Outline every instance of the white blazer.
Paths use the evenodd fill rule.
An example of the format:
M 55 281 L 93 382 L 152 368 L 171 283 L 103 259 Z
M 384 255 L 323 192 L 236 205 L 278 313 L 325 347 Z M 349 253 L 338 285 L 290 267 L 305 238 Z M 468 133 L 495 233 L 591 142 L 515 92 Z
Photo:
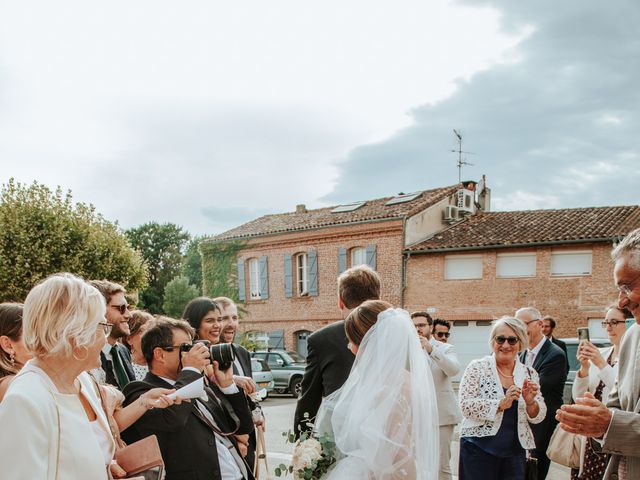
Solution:
M 491 355 L 473 361 L 468 365 L 463 375 L 459 389 L 459 402 L 463 417 L 460 436 L 486 437 L 496 435 L 502 422 L 503 412 L 498 412 L 499 403 L 504 397 L 504 393 L 497 371 L 495 357 Z M 522 396 L 518 401 L 518 436 L 523 449 L 532 449 L 536 447 L 529 423 L 537 424 L 543 421 L 547 410 L 546 405 L 539 391 L 534 400 L 539 404 L 539 412 L 534 418 L 528 416 L 526 409 L 526 404 Z M 516 359 L 514 371 L 514 383 L 521 388 L 525 377 L 539 385 L 539 378 L 537 372 L 531 368 L 527 372 L 527 368 Z
M 0 423 L 2 430 L 0 437 L 0 450 L 4 459 L 2 463 L 2 477 L 14 480 L 41 479 L 45 480 L 108 479 L 105 455 L 100 446 L 82 405 L 77 395 L 59 393 L 51 380 L 42 370 L 27 362 L 10 386 L 0 408 Z M 102 410 L 101 403 L 94 385 L 87 373 L 83 372 L 78 376 L 83 393 L 96 413 L 101 427 L 110 432 L 106 416 Z M 115 445 L 110 433 L 111 441 L 111 459 L 115 451 Z
M 594 394 L 601 380 L 605 383 L 602 394 L 602 402 L 606 404 L 611 390 L 615 383 L 618 372 L 618 363 L 612 366 L 607 363 L 601 371 L 592 361 L 588 372 L 588 376 L 581 378 L 576 374 L 572 389 L 572 395 L 574 399 L 583 396 L 588 391 Z M 582 475 L 583 471 L 587 438 L 581 435 L 580 464 L 579 475 Z M 613 346 L 598 349 L 606 361 L 613 352 Z
M 433 348 L 431 354 L 427 354 L 428 357 L 436 391 L 439 420 L 439 426 L 459 424 L 462 417 L 454 391 L 451 378 L 458 374 L 461 367 L 454 346 L 450 344 L 441 342 L 431 337 L 429 341 Z

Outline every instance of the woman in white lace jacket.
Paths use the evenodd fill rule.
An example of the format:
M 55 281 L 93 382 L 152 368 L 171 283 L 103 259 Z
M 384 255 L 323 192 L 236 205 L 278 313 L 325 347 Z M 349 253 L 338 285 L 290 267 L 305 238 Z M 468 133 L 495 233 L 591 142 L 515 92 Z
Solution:
M 512 317 L 504 317 L 494 322 L 490 335 L 490 344 L 494 354 L 471 362 L 464 371 L 459 390 L 459 402 L 463 417 L 461 428 L 459 479 L 524 479 L 526 450 L 535 448 L 535 442 L 528 423 L 540 423 L 546 416 L 546 406 L 540 392 L 538 375 L 533 369 L 520 364 L 517 355 L 528 346 L 526 328 L 522 322 Z

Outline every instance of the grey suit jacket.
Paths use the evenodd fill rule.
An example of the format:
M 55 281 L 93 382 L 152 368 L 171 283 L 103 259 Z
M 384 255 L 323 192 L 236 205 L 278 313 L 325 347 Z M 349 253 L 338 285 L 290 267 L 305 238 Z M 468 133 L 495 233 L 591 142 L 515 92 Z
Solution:
M 439 420 L 439 426 L 458 424 L 462 418 L 457 399 L 455 395 L 451 380 L 460 370 L 460 364 L 454 346 L 450 344 L 440 342 L 431 337 L 430 342 L 434 349 L 429 356 L 430 360 L 430 365 L 436 391 Z
M 618 468 L 622 456 L 626 458 L 627 479 L 635 479 L 640 478 L 640 369 L 637 364 L 640 360 L 640 325 L 634 324 L 626 333 L 621 343 L 618 365 L 618 377 L 614 386 L 609 395 L 607 406 L 613 410 L 613 418 L 601 449 L 613 455 L 604 476 L 604 480 L 617 480 Z

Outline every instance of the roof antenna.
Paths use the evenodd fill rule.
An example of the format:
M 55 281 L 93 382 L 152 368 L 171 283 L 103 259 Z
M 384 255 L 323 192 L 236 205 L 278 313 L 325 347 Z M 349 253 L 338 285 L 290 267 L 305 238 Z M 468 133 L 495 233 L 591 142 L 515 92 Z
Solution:
M 459 172 L 458 179 L 458 183 L 462 182 L 461 181 L 461 171 L 463 165 L 473 166 L 474 164 L 462 160 L 462 154 L 469 154 L 473 155 L 473 152 L 467 152 L 462 150 L 462 136 L 457 129 L 453 129 L 453 131 L 456 136 L 458 140 L 458 148 L 450 151 L 454 153 L 458 153 L 457 167 Z

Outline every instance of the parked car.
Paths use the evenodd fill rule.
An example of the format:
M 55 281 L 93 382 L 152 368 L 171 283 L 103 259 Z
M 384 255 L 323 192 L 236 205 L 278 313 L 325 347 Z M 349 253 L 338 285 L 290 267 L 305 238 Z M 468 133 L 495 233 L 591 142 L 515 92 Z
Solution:
M 274 390 L 275 385 L 273 373 L 266 362 L 257 358 L 251 358 L 252 377 L 257 386 L 258 390 L 266 389 L 267 395 L 263 398 L 267 398 L 268 394 Z
M 572 387 L 577 371 L 581 368 L 577 356 L 577 351 L 579 343 L 578 338 L 562 338 L 561 340 L 566 344 L 569 363 L 570 367 L 564 389 L 563 399 L 564 403 L 572 403 Z M 601 348 L 611 346 L 611 342 L 606 338 L 594 338 L 590 340 L 596 347 Z
M 299 397 L 301 392 L 301 383 L 306 365 L 306 360 L 296 352 L 275 349 L 266 351 L 255 351 L 250 354 L 254 358 L 266 361 L 273 374 L 275 385 L 275 391 L 279 393 L 290 393 L 295 397 Z

